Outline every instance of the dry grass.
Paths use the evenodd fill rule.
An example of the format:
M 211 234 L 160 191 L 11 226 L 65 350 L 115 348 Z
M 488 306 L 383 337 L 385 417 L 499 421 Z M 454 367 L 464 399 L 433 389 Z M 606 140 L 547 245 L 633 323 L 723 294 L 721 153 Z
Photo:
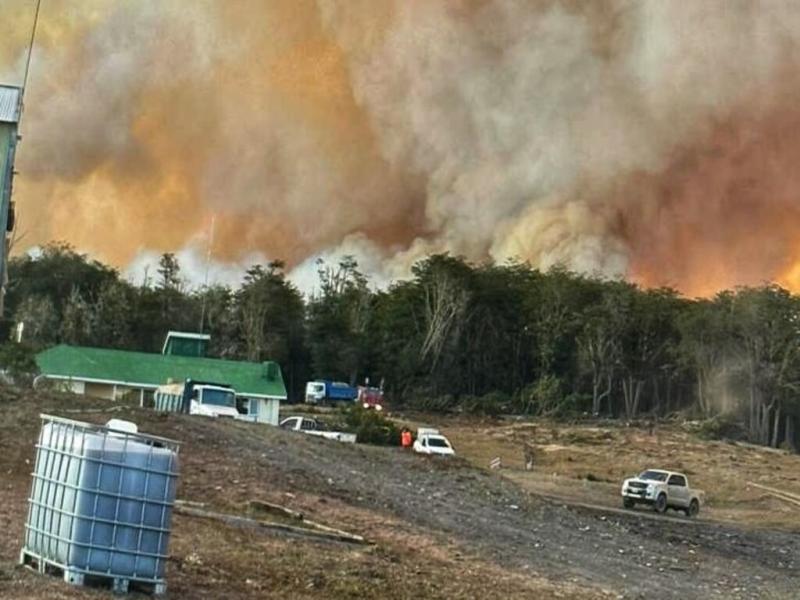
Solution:
M 582 501 L 618 506 L 620 481 L 647 468 L 673 469 L 687 473 L 693 486 L 705 492 L 704 517 L 745 524 L 796 529 L 800 509 L 746 484 L 750 481 L 800 495 L 800 456 L 786 452 L 733 443 L 703 440 L 675 425 L 659 425 L 651 436 L 647 430 L 614 425 L 565 425 L 547 421 L 517 422 L 462 419 L 443 429 L 463 457 L 485 468 L 494 457 L 501 457 L 503 473 L 533 491 Z M 523 446 L 526 442 L 535 448 L 536 461 L 533 473 L 524 470 Z

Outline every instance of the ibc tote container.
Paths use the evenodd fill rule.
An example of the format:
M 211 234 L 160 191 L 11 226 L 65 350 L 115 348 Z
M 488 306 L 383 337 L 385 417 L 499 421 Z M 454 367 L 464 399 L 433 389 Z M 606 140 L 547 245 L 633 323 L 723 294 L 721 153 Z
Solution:
M 113 579 L 114 588 L 120 591 L 127 590 L 129 582 L 151 584 L 155 593 L 163 593 L 166 588 L 164 579 L 178 472 L 178 443 L 171 440 L 41 414 L 42 423 L 37 449 L 22 558 L 23 562 L 36 561 L 43 573 L 47 565 L 62 569 L 65 581 L 81 585 L 87 576 Z

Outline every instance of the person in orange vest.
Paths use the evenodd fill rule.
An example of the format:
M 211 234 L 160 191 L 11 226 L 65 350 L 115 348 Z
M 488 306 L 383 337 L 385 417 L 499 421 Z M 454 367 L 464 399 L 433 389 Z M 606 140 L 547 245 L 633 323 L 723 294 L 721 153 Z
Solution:
M 402 448 L 407 449 L 411 448 L 413 443 L 412 435 L 409 429 L 404 427 L 401 433 L 401 444 Z

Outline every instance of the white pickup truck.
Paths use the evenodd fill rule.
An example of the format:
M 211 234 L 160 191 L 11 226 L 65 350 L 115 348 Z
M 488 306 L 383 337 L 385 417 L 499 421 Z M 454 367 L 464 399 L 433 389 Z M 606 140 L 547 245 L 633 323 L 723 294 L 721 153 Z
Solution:
M 332 431 L 325 430 L 322 424 L 311 418 L 299 416 L 292 416 L 284 419 L 280 422 L 280 427 L 287 430 L 298 431 L 332 440 L 348 443 L 356 443 L 356 434 Z
M 699 513 L 701 492 L 690 488 L 687 477 L 681 473 L 662 470 L 648 469 L 635 477 L 627 479 L 623 482 L 621 493 L 624 507 L 629 509 L 640 503 L 652 506 L 657 513 L 664 513 L 669 508 L 683 511 L 688 517 L 694 517 Z

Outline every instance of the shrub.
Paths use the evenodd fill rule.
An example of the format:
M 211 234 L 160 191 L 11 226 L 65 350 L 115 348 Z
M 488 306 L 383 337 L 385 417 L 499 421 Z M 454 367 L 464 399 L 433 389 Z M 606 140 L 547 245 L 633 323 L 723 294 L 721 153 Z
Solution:
M 395 423 L 376 410 L 366 409 L 358 405 L 354 405 L 340 410 L 337 414 L 336 428 L 347 432 L 356 434 L 358 442 L 367 444 L 396 446 L 400 444 L 400 431 Z
M 591 408 L 591 396 L 576 392 L 568 394 L 558 406 L 554 416 L 559 417 L 575 417 L 588 412 Z
M 552 375 L 544 375 L 533 384 L 527 385 L 521 392 L 517 400 L 517 409 L 523 414 L 534 414 L 542 416 L 552 416 L 558 414 L 561 409 L 564 398 L 561 387 L 561 380 Z
M 434 396 L 420 395 L 412 397 L 407 404 L 408 409 L 423 412 L 448 412 L 452 410 L 456 407 L 457 403 L 453 396 L 449 395 Z
M 486 394 L 480 397 L 470 396 L 463 397 L 460 403 L 461 409 L 465 412 L 471 414 L 494 416 L 509 412 L 512 404 L 510 397 L 502 392 L 495 391 Z
M 38 368 L 35 361 L 35 353 L 34 349 L 27 345 L 13 342 L 10 342 L 0 345 L 0 367 L 11 381 L 18 385 L 30 385 L 34 377 L 38 372 Z
M 714 440 L 728 439 L 735 440 L 743 440 L 747 438 L 747 433 L 741 422 L 736 415 L 728 413 L 720 415 L 702 421 L 692 422 L 688 429 L 703 439 Z

